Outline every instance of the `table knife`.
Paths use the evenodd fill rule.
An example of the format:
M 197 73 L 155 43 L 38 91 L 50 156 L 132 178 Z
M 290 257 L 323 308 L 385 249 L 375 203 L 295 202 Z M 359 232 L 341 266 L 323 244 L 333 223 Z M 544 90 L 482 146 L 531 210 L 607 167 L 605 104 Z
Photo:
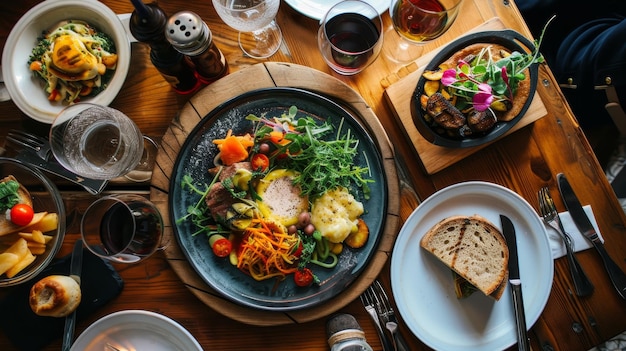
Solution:
M 594 246 L 603 261 L 605 268 L 614 287 L 622 298 L 626 300 L 626 275 L 614 261 L 610 257 L 582 206 L 579 200 L 564 174 L 561 173 L 557 175 L 558 186 L 561 196 L 575 224 L 579 230 Z
M 70 277 L 76 281 L 80 286 L 81 280 L 82 263 L 83 253 L 83 243 L 81 239 L 78 239 L 75 244 L 72 252 L 70 264 Z M 62 343 L 62 351 L 69 351 L 72 344 L 76 319 L 76 309 L 72 313 L 66 316 Z
M 37 168 L 55 175 L 72 182 L 81 186 L 86 190 L 93 195 L 97 195 L 104 189 L 107 184 L 107 180 L 100 180 L 81 177 L 63 167 L 55 160 L 44 160 L 33 150 L 26 149 L 19 152 L 14 158 L 18 160 L 34 166 Z
M 514 309 L 518 342 L 518 350 L 523 351 L 529 351 L 530 347 L 527 332 L 526 320 L 522 292 L 522 284 L 520 276 L 515 229 L 513 224 L 509 218 L 503 215 L 500 215 L 503 233 L 505 237 L 509 253 L 509 260 L 508 264 L 509 274 L 509 283 L 513 300 Z

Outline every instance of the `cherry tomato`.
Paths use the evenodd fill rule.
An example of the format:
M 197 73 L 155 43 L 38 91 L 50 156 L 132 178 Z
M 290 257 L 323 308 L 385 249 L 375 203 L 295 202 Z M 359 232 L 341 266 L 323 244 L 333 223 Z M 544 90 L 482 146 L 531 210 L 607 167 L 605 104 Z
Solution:
M 216 240 L 209 240 L 212 241 L 211 246 L 214 254 L 219 257 L 227 257 L 230 253 L 232 250 L 232 243 L 227 239 L 223 237 L 219 236 Z M 215 236 L 213 237 L 217 236 L 219 235 L 213 235 Z
M 252 157 L 251 162 L 252 169 L 255 171 L 259 171 L 263 172 L 267 170 L 269 168 L 270 162 L 269 158 L 266 155 L 261 153 L 257 153 Z
M 33 218 L 34 214 L 32 207 L 26 204 L 16 204 L 11 208 L 10 213 L 11 222 L 19 226 L 25 226 L 29 224 Z
M 294 273 L 294 281 L 297 286 L 302 287 L 306 287 L 312 284 L 314 279 L 312 271 L 308 268 L 304 268 L 301 270 L 299 270 Z

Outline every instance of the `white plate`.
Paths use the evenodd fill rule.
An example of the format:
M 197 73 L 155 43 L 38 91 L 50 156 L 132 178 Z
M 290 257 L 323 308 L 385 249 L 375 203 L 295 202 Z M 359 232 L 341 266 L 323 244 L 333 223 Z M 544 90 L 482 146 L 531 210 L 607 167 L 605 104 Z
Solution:
M 172 319 L 157 313 L 140 310 L 127 310 L 110 314 L 98 320 L 90 326 L 80 335 L 72 346 L 70 351 L 87 351 L 91 350 L 98 351 L 106 350 L 107 343 L 122 350 L 183 351 L 203 350 L 193 336 L 183 327 Z
M 306 16 L 314 19 L 321 20 L 331 7 L 342 0 L 286 0 L 284 1 L 297 11 Z M 373 7 L 381 14 L 388 9 L 391 1 L 389 0 L 363 0 Z
M 400 314 L 412 332 L 427 345 L 438 350 L 482 350 L 489 351 L 506 349 L 517 342 L 515 318 L 509 286 L 498 302 L 478 292 L 468 298 L 459 300 L 455 295 L 451 271 L 436 258 L 420 247 L 420 241 L 425 232 L 442 219 L 454 215 L 468 215 L 479 214 L 501 229 L 499 214 L 507 215 L 515 225 L 527 327 L 531 327 L 536 321 L 547 303 L 553 280 L 553 261 L 545 227 L 531 206 L 519 195 L 502 186 L 484 182 L 466 182 L 444 188 L 422 202 L 406 221 L 397 238 L 391 258 L 391 283 L 394 297 Z
M 73 19 L 83 20 L 111 36 L 115 42 L 118 56 L 117 68 L 106 89 L 95 96 L 82 99 L 83 102 L 90 102 L 103 105 L 109 105 L 117 95 L 124 83 L 129 69 L 131 57 L 131 46 L 123 24 L 116 14 L 107 6 L 96 0 L 50 0 L 41 2 L 32 8 L 21 17 L 12 29 L 6 41 L 2 55 L 2 74 L 11 99 L 23 113 L 40 122 L 51 124 L 56 116 L 65 105 L 59 102 L 55 103 L 48 102 L 48 95 L 44 90 L 44 84 L 42 80 L 34 76 L 27 63 L 33 48 L 42 32 L 57 24 L 62 20 Z

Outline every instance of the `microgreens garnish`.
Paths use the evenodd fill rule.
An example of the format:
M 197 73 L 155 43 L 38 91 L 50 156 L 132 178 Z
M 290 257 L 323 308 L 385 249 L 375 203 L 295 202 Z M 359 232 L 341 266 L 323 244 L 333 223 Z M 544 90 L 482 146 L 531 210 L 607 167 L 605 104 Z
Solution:
M 443 85 L 450 88 L 450 92 L 459 97 L 456 106 L 461 110 L 471 106 L 478 111 L 486 111 L 494 101 L 507 102 L 512 102 L 519 84 L 526 78 L 524 71 L 535 63 L 543 63 L 544 59 L 539 50 L 546 28 L 554 17 L 546 23 L 538 41 L 535 41 L 535 50 L 531 53 L 522 53 L 515 51 L 495 61 L 492 45 L 485 47 L 475 56 L 468 59 L 469 63 L 461 59 L 456 67 L 445 70 L 441 79 Z

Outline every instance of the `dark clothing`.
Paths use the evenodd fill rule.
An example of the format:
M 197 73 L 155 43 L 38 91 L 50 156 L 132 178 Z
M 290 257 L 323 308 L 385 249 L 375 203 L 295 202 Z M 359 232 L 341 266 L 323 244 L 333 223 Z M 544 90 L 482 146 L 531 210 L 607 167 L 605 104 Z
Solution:
M 577 118 L 583 127 L 611 122 L 611 118 L 605 107 L 608 101 L 606 91 L 596 89 L 597 86 L 612 85 L 616 88 L 617 94 L 622 107 L 626 107 L 626 0 L 609 0 L 595 6 L 589 1 L 585 2 L 566 0 L 518 0 L 517 4 L 534 37 L 538 39 L 545 24 L 553 14 L 557 16 L 547 28 L 540 50 L 552 70 Z

